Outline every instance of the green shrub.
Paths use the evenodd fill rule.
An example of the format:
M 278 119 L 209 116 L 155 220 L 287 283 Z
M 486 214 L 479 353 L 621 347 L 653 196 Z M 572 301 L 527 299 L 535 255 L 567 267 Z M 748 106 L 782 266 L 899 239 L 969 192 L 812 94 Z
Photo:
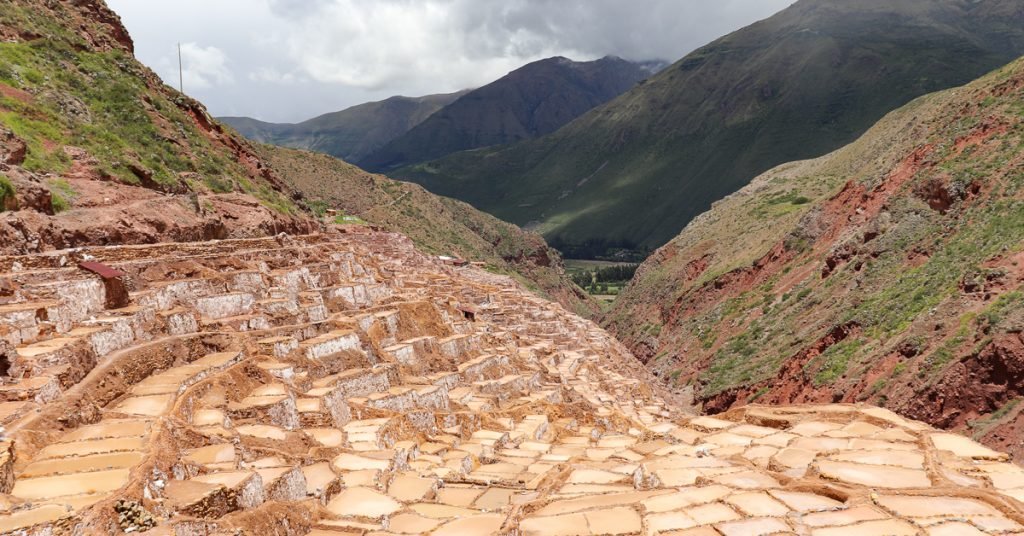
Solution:
M 762 397 L 770 391 L 769 387 L 765 386 L 760 389 L 754 393 L 748 398 L 747 403 L 753 403 Z
M 0 175 L 0 212 L 4 212 L 6 203 L 9 198 L 14 198 L 15 194 L 15 189 L 13 185 L 7 177 L 1 174 Z
M 840 342 L 831 346 L 816 359 L 818 366 L 817 373 L 814 378 L 814 385 L 819 386 L 833 383 L 846 372 L 850 364 L 851 360 L 864 344 L 863 340 L 855 339 Z
M 55 179 L 48 182 L 51 195 L 51 206 L 55 214 L 71 209 L 71 201 L 77 194 L 73 188 L 64 179 Z
M 235 190 L 235 183 L 228 177 L 214 175 L 208 175 L 204 177 L 204 181 L 211 191 L 215 193 L 229 193 Z
M 988 307 L 978 316 L 976 320 L 982 327 L 986 327 L 990 329 L 998 326 L 1005 317 L 1007 312 L 1019 307 L 1024 299 L 1024 295 L 1019 291 L 1014 291 L 1000 296 L 996 301 Z
M 53 191 L 51 194 L 51 205 L 54 213 L 60 213 L 70 209 L 70 205 L 69 201 L 62 196 L 59 192 Z
M 307 202 L 307 207 L 309 211 L 313 213 L 316 217 L 321 218 L 325 215 L 330 206 L 329 203 L 323 200 L 313 200 Z

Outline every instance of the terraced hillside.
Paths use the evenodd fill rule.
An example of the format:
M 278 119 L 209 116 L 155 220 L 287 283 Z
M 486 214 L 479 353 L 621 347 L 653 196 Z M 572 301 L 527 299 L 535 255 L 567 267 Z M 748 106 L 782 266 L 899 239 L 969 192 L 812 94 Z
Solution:
M 1004 454 L 880 409 L 862 406 L 749 407 L 717 417 L 687 417 L 658 390 L 626 349 L 594 324 L 527 293 L 512 281 L 471 267 L 453 268 L 416 251 L 406 237 L 356 227 L 307 236 L 81 249 L 0 259 L 0 282 L 15 291 L 0 307 L 5 372 L 0 394 L 0 421 L 7 429 L 0 443 L 0 533 L 24 535 L 79 534 L 267 534 L 325 536 L 383 534 L 480 535 L 585 535 L 802 533 L 820 536 L 875 534 L 992 534 L 1024 531 L 1024 471 Z M 104 263 L 106 280 L 67 264 L 83 259 Z
M 1024 63 L 1022 59 L 965 87 L 924 97 L 889 115 L 854 144 L 819 159 L 784 165 L 754 180 L 751 185 L 715 205 L 645 263 L 606 319 L 606 325 L 667 383 L 690 387 L 705 409 L 714 413 L 747 403 L 870 402 L 940 427 L 962 430 L 987 443 L 1024 455 L 1018 438 L 1023 421 L 1021 361 L 1024 356 L 1024 271 Z
M 924 94 L 964 84 L 1024 54 L 1024 3 L 1020 0 L 859 0 L 801 0 L 774 16 L 722 38 L 698 50 L 614 100 L 591 111 L 548 136 L 515 145 L 457 153 L 446 158 L 391 172 L 392 176 L 416 182 L 436 193 L 458 198 L 501 218 L 540 231 L 553 246 L 580 259 L 624 248 L 646 252 L 665 244 L 714 202 L 744 186 L 756 175 L 785 162 L 820 156 L 852 142 L 887 113 Z
M 314 200 L 300 187 L 310 184 L 301 167 L 278 168 L 277 162 L 303 160 L 304 152 L 280 153 L 273 163 L 245 139 L 211 119 L 202 105 L 169 87 L 132 57 L 132 42 L 117 16 L 100 2 L 46 2 L 39 0 L 6 1 L 0 11 L 0 254 L 15 254 L 89 245 L 220 239 L 312 232 L 321 227 L 320 215 L 329 207 L 363 211 L 379 201 L 382 205 L 363 219 L 405 231 L 436 251 L 490 264 L 496 270 L 515 273 L 530 285 L 582 313 L 592 306 L 563 273 L 557 253 L 547 247 L 540 238 L 464 206 L 455 206 L 445 215 L 435 209 L 446 202 L 420 192 L 395 207 L 386 193 L 403 190 L 405 186 L 381 178 L 359 188 L 341 179 L 332 184 L 345 192 L 318 191 Z M 323 168 L 349 169 L 345 163 L 315 160 Z M 394 218 L 398 208 L 416 211 L 417 218 Z M 425 228 L 449 229 L 445 235 L 425 235 Z

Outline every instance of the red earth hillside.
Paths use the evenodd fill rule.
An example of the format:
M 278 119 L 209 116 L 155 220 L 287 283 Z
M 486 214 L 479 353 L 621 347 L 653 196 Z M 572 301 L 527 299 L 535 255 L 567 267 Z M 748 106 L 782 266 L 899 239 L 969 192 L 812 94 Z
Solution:
M 748 403 L 872 402 L 939 427 L 964 431 L 991 445 L 1024 455 L 1018 432 L 1024 422 L 1019 402 L 1024 395 L 1024 295 L 1024 252 L 1024 62 L 1018 61 L 966 87 L 924 97 L 889 115 L 856 143 L 819 159 L 784 165 L 756 179 L 750 186 L 720 202 L 649 259 L 604 321 L 662 380 L 689 393 L 711 413 Z

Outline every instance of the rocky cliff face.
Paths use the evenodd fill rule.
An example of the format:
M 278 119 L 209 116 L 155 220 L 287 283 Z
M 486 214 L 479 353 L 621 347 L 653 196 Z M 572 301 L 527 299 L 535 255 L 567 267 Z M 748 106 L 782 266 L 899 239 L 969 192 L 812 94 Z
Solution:
M 0 34 L 5 42 L 27 41 L 54 36 L 50 32 L 55 29 L 64 34 L 68 28 L 83 43 L 96 50 L 119 50 L 130 54 L 134 52 L 134 43 L 118 17 L 102 0 L 74 0 L 66 2 L 57 2 L 41 0 L 20 0 L 7 3 L 5 7 L 4 23 L 0 28 Z
M 712 413 L 754 401 L 766 403 L 870 401 L 941 427 L 964 430 L 989 443 L 1022 452 L 1012 438 L 1021 425 L 1021 364 L 1024 360 L 1024 297 L 1024 218 L 1024 62 L 1019 61 L 968 86 L 922 98 L 885 118 L 856 143 L 820 159 L 781 166 L 719 203 L 652 256 L 606 318 L 606 324 L 666 382 L 688 391 Z

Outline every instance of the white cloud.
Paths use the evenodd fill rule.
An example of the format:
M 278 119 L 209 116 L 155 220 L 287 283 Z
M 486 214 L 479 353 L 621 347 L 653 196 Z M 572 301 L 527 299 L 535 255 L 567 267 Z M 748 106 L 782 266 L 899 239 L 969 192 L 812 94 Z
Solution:
M 293 0 L 287 2 L 271 1 L 272 10 L 289 20 L 295 30 L 282 35 L 278 43 L 300 70 L 316 81 L 369 89 L 394 89 L 411 86 L 421 86 L 426 80 L 441 92 L 479 85 L 498 77 L 528 61 L 568 51 L 547 46 L 540 42 L 524 43 L 530 36 L 517 36 L 513 33 L 497 38 L 507 42 L 507 50 L 495 50 L 494 39 L 480 39 L 480 30 L 465 31 L 463 19 L 465 15 L 452 2 L 387 0 L 372 2 L 341 0 L 321 3 L 319 9 L 295 11 Z
M 791 0 L 651 0 L 628 2 L 615 0 L 317 0 L 315 4 L 293 0 L 268 0 L 271 11 L 287 23 L 292 30 L 281 34 L 279 44 L 296 64 L 314 80 L 374 89 L 399 87 L 427 79 L 435 80 L 440 89 L 451 90 L 484 84 L 527 62 L 560 54 L 575 59 L 591 59 L 610 54 L 638 60 L 659 59 L 674 61 L 687 52 L 739 26 L 768 15 L 787 5 Z
M 247 77 L 250 81 L 257 82 L 262 82 L 286 85 L 305 82 L 307 81 L 304 77 L 298 76 L 294 73 L 290 72 L 282 72 L 273 67 L 262 67 L 248 73 Z
M 233 84 L 235 80 L 235 76 L 229 67 L 229 60 L 227 54 L 216 46 L 202 46 L 194 42 L 186 42 L 180 44 L 181 65 L 182 69 L 181 76 L 186 92 L 191 92 L 221 88 Z M 177 44 L 164 48 L 163 53 L 153 61 L 149 62 L 166 83 L 175 87 L 179 86 L 179 69 Z
M 202 89 L 234 83 L 234 76 L 229 68 L 227 55 L 217 47 L 211 46 L 203 47 L 193 42 L 181 43 L 181 52 L 184 80 L 187 87 Z
M 138 58 L 155 68 L 165 80 L 177 86 L 176 42 L 185 42 L 186 91 L 205 102 L 214 114 L 251 115 L 271 120 L 295 120 L 396 94 L 413 95 L 453 91 L 483 85 L 530 61 L 559 54 L 582 61 L 612 54 L 631 59 L 677 60 L 690 51 L 718 37 L 786 7 L 792 0 L 216 0 L 107 0 L 123 18 L 137 45 Z

